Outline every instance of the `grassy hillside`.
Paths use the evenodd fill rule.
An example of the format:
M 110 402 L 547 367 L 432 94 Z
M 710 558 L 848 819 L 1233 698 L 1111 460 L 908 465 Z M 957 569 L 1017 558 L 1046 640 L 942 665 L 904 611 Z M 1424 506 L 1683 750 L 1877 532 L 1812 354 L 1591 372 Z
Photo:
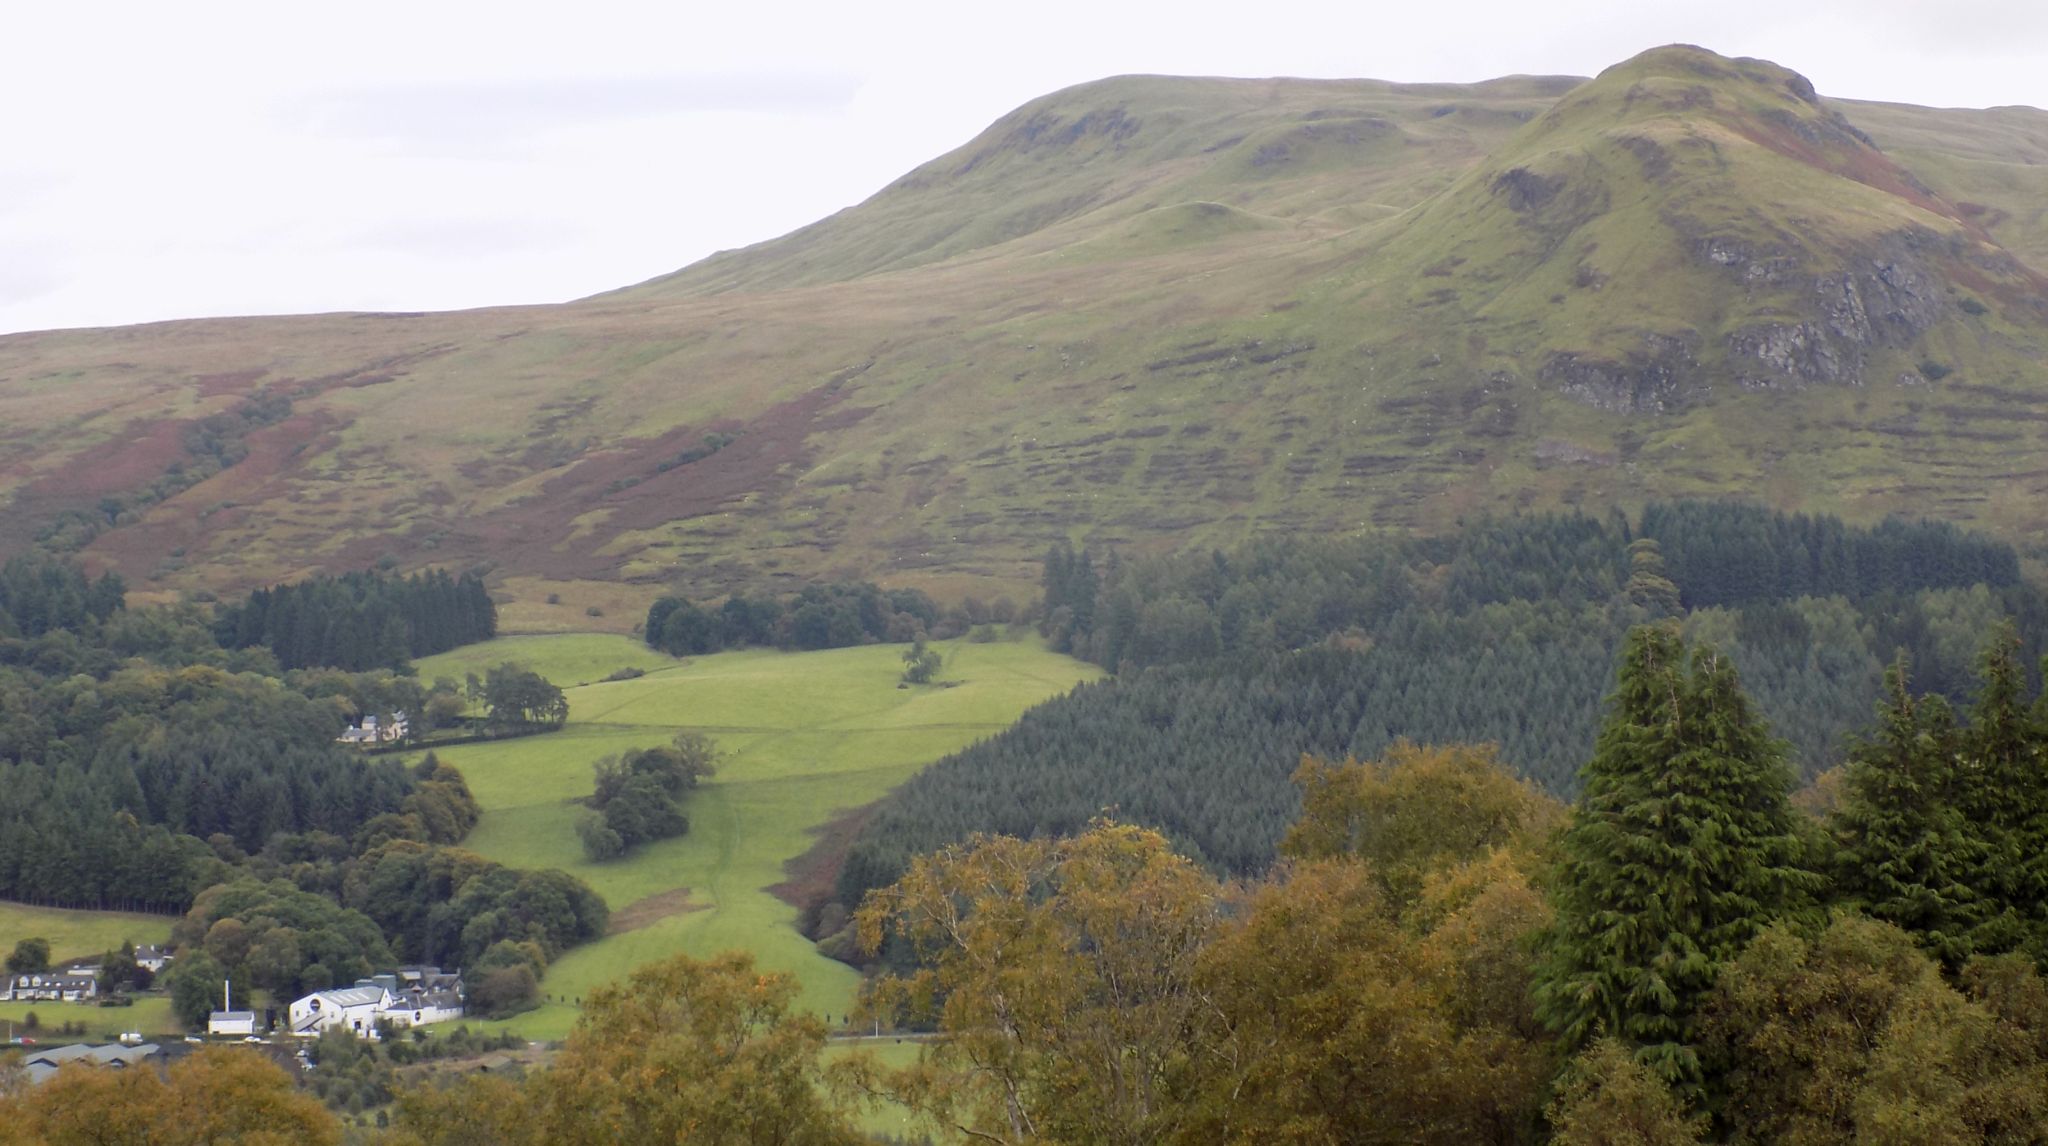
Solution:
M 823 957 L 795 930 L 797 910 L 769 889 L 793 877 L 784 865 L 805 854 L 833 816 L 874 801 L 934 759 L 1008 726 L 1026 708 L 1096 674 L 1092 667 L 1024 642 L 938 644 L 946 659 L 937 685 L 898 689 L 901 646 L 873 646 L 800 654 L 754 650 L 676 662 L 622 637 L 578 635 L 502 639 L 420 662 L 422 677 L 455 676 L 515 658 L 566 687 L 571 719 L 565 731 L 500 745 L 480 744 L 447 749 L 442 755 L 462 769 L 485 814 L 465 846 L 512 866 L 562 868 L 589 882 L 613 908 L 613 934 L 572 952 L 551 967 L 541 989 L 556 1001 L 514 1021 L 514 1028 L 537 1037 L 558 1037 L 574 1020 L 574 998 L 638 965 L 682 949 L 702 957 L 735 947 L 752 951 L 763 966 L 794 973 L 804 985 L 803 1005 L 836 1017 L 848 1011 L 857 977 L 851 969 Z M 691 832 L 604 865 L 586 862 L 573 827 L 580 799 L 590 792 L 594 761 L 622 749 L 663 743 L 684 727 L 708 733 L 726 754 L 717 775 L 688 799 Z M 629 665 L 650 670 L 635 680 L 588 684 Z
M 49 940 L 53 962 L 98 955 L 119 948 L 125 941 L 137 944 L 162 944 L 168 940 L 173 920 L 165 916 L 34 907 L 10 902 L 0 902 L 0 952 L 11 952 L 19 940 L 37 936 Z
M 1227 544 L 1259 531 L 1437 527 L 1475 511 L 1731 494 L 1868 521 L 1891 512 L 1939 514 L 2024 540 L 2048 524 L 2045 452 L 2048 229 L 2032 158 L 2048 153 L 2048 112 L 1831 104 L 1783 67 L 1667 47 L 1590 80 L 1514 78 L 1474 86 L 1120 77 L 1045 96 L 858 205 L 791 235 L 574 305 L 461 312 L 225 320 L 0 338 L 0 551 L 46 535 L 156 592 L 230 588 L 369 563 L 490 565 L 519 629 L 626 628 L 660 585 L 722 587 L 850 573 L 957 594 L 1027 594 L 1035 558 L 1056 538 L 1138 551 Z

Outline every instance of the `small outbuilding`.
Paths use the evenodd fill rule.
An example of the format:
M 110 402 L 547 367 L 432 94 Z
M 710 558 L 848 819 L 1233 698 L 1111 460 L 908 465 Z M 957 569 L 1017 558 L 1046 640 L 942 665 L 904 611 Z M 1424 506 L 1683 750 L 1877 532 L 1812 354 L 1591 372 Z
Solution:
M 208 1034 L 219 1036 L 246 1036 L 255 1034 L 257 1021 L 257 1017 L 254 1011 L 216 1011 L 211 1013 L 208 1024 Z

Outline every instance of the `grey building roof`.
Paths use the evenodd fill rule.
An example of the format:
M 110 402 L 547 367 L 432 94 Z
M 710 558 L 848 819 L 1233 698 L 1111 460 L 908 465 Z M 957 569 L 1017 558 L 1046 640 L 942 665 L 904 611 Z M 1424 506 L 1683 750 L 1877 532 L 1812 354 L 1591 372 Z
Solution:
M 99 1065 L 122 1067 L 133 1065 L 160 1053 L 160 1047 L 152 1042 L 135 1046 L 75 1044 L 38 1051 L 25 1059 L 30 1081 L 37 1084 L 66 1063 L 78 1061 Z
M 378 1003 L 383 999 L 384 989 L 377 986 L 330 989 L 312 993 L 329 1004 L 346 1007 Z

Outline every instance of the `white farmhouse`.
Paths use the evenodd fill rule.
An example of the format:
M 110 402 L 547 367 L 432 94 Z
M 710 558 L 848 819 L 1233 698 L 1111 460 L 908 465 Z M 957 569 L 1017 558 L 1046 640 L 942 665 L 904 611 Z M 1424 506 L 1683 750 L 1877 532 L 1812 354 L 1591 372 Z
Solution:
M 381 722 L 377 714 L 367 714 L 357 723 L 352 724 L 336 739 L 342 743 L 356 745 L 373 745 L 403 740 L 409 735 L 409 717 L 403 711 L 392 714 Z

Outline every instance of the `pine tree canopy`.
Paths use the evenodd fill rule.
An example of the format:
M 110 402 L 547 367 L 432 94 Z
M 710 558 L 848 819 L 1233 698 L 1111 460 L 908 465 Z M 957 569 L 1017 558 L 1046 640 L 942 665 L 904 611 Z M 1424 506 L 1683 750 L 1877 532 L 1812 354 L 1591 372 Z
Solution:
M 1641 625 L 1628 634 L 1615 693 L 1591 758 L 1582 771 L 1584 790 L 1562 842 L 1551 896 L 1557 912 L 1550 954 L 1536 985 L 1539 1016 L 1573 1048 L 1606 1034 L 1632 1045 L 1641 1059 L 1674 1084 L 1696 1085 L 1703 1075 L 1693 1039 L 1693 1013 L 1723 965 L 1769 922 L 1808 908 L 1820 880 L 1802 866 L 1803 850 L 1786 798 L 1792 781 L 1780 747 L 1748 702 L 1727 659 L 1703 645 L 1689 659 L 1674 627 Z

